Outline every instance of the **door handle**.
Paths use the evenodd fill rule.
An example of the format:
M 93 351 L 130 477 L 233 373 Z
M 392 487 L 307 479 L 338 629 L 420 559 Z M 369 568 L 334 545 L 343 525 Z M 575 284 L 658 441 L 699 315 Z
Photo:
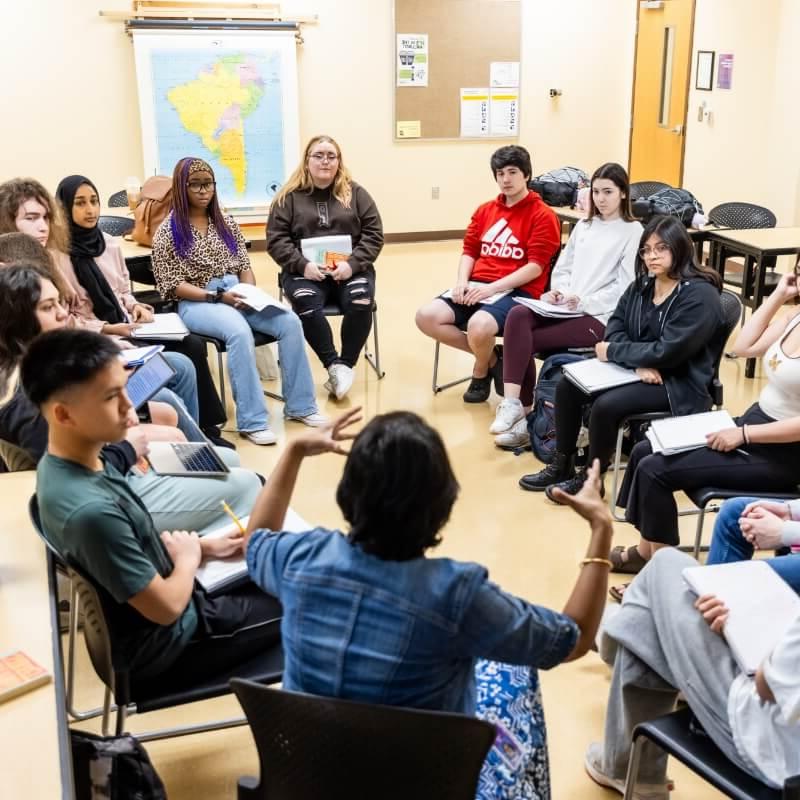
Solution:
M 682 135 L 684 127 L 682 124 L 678 124 L 671 129 L 671 132 L 676 134 L 678 135 Z

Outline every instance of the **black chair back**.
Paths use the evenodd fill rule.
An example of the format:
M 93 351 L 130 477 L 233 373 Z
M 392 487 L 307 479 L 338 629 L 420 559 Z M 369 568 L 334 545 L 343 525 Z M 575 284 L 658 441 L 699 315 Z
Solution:
M 649 197 L 659 191 L 664 189 L 673 188 L 668 184 L 657 181 L 639 181 L 630 183 L 630 199 L 631 203 L 636 200 Z
M 497 734 L 494 726 L 484 721 L 458 714 L 382 706 L 271 689 L 249 681 L 235 679 L 230 682 L 244 710 L 257 745 L 261 773 L 259 785 L 240 780 L 238 800 L 306 800 L 360 798 L 380 798 L 384 800 L 404 800 L 427 797 L 442 800 L 474 800 L 481 765 Z
M 110 207 L 115 208 L 127 207 L 129 206 L 127 194 L 127 190 L 121 190 L 110 195 L 107 205 Z
M 720 407 L 723 403 L 723 386 L 719 378 L 719 371 L 726 344 L 731 334 L 741 319 L 742 311 L 742 303 L 738 296 L 729 290 L 722 290 L 721 295 L 721 300 L 723 315 L 723 324 L 717 333 L 712 345 L 716 350 L 711 394 L 714 405 Z
M 101 215 L 98 220 L 98 225 L 103 232 L 111 236 L 121 236 L 131 232 L 133 230 L 135 223 L 133 219 L 128 217 L 120 216 Z
M 767 208 L 750 203 L 738 202 L 727 202 L 716 206 L 709 211 L 708 216 L 709 221 L 718 226 L 737 229 L 774 228 L 777 222 L 775 214 Z

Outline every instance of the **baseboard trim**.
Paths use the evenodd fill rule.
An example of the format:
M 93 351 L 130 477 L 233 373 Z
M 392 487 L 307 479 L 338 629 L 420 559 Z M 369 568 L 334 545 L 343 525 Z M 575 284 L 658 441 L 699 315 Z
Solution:
M 454 230 L 416 231 L 397 233 L 391 233 L 385 234 L 384 239 L 386 244 L 397 243 L 405 243 L 426 242 L 448 240 L 462 240 L 465 234 L 465 229 Z

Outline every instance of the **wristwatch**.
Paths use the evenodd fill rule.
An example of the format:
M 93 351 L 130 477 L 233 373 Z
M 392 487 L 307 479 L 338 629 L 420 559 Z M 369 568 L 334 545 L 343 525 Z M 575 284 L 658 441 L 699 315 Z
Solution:
M 221 302 L 223 296 L 226 290 L 222 287 L 218 287 L 215 291 L 206 291 L 206 302 L 213 303 L 217 303 Z
M 226 290 L 224 287 L 218 287 L 216 290 L 216 296 L 213 302 L 217 303 L 221 302 Z

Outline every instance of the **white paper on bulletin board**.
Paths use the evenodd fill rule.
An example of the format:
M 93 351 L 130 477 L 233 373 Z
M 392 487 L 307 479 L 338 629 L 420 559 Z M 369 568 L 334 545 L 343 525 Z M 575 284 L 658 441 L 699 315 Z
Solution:
M 460 136 L 467 137 L 487 136 L 489 132 L 489 88 L 460 88 L 460 105 L 461 109 L 460 124 Z
M 490 136 L 518 136 L 519 122 L 519 89 L 512 87 L 492 87 L 490 91 L 489 116 L 490 124 Z
M 401 87 L 427 87 L 429 75 L 429 61 L 428 34 L 397 34 L 396 49 L 396 86 Z
M 513 62 L 490 62 L 490 87 L 519 87 L 520 62 L 515 61 Z

